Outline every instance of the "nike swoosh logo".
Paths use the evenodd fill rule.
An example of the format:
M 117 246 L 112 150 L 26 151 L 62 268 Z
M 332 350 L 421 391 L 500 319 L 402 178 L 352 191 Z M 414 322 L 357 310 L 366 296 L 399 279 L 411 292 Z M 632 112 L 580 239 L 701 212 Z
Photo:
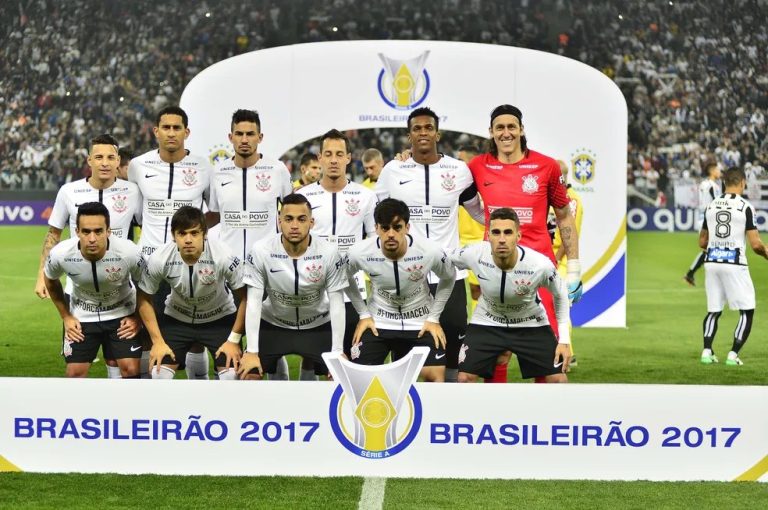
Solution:
M 141 346 L 132 346 L 131 348 L 130 346 L 130 351 L 133 352 L 134 352 L 142 348 Z
M 225 183 L 222 183 L 221 186 L 223 187 L 231 183 L 233 181 L 229 181 Z
M 559 368 L 561 365 L 562 367 L 563 361 L 562 361 L 559 363 L 553 364 L 554 369 L 555 368 Z
M 484 186 L 489 186 L 495 184 L 494 182 L 489 182 L 485 181 L 483 182 Z
M 175 275 L 177 276 L 168 276 L 165 278 L 170 279 L 175 279 L 180 277 L 180 275 Z
M 441 359 L 446 356 L 444 355 L 446 354 L 438 355 L 440 354 L 436 354 L 435 357 L 435 359 Z
M 79 275 L 81 273 L 68 273 L 66 274 L 70 277 L 74 277 Z
M 158 175 L 156 174 L 145 174 L 145 178 L 150 178 L 155 177 Z
M 382 275 L 379 273 L 368 273 L 369 277 L 377 277 Z
M 462 340 L 466 338 L 466 334 L 462 334 L 464 335 L 459 335 L 458 338 L 460 340 Z
M 477 278 L 480 279 L 484 280 L 488 280 L 488 278 L 486 278 L 480 275 L 477 275 Z
M 399 184 L 402 185 L 410 182 L 413 180 L 407 180 L 403 181 L 399 181 Z
M 274 273 L 284 271 L 283 269 L 271 269 L 270 267 L 270 273 Z

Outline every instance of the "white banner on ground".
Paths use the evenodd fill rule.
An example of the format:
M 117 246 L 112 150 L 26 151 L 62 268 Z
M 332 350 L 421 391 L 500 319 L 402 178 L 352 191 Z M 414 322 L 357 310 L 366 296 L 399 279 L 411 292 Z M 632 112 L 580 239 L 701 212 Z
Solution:
M 628 480 L 768 480 L 768 387 L 741 387 L 636 385 L 432 384 L 401 385 L 381 374 L 353 384 L 323 383 L 80 380 L 2 378 L 0 386 L 0 469 L 35 472 L 130 473 L 237 475 L 352 476 Z

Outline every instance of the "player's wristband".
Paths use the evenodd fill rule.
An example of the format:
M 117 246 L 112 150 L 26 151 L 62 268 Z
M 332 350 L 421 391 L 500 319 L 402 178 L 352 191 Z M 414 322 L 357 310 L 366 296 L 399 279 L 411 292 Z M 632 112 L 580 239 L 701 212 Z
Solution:
M 569 259 L 567 262 L 567 275 L 570 277 L 576 276 L 576 279 L 580 279 L 581 275 L 581 265 L 579 259 Z
M 227 341 L 232 343 L 239 344 L 242 337 L 242 334 L 237 333 L 232 331 L 228 337 Z

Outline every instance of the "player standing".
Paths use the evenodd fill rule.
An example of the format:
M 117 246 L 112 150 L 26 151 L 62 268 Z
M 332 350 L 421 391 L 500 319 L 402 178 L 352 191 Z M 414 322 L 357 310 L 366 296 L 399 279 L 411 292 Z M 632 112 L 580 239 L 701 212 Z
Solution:
M 380 201 L 389 197 L 401 200 L 408 205 L 413 232 L 448 251 L 459 247 L 458 224 L 458 209 L 462 204 L 477 221 L 482 221 L 481 203 L 471 174 L 465 163 L 451 157 L 440 154 L 436 147 L 440 138 L 438 117 L 430 108 L 417 108 L 410 113 L 407 123 L 409 141 L 411 145 L 411 156 L 405 161 L 392 160 L 384 167 L 374 189 Z M 447 339 L 446 380 L 453 382 L 457 378 L 458 352 L 467 325 L 467 303 L 465 282 L 466 272 L 460 271 L 446 307 L 442 325 Z M 430 274 L 429 281 L 434 292 L 438 278 Z
M 707 207 L 713 200 L 722 194 L 722 187 L 720 182 L 721 174 L 720 164 L 714 162 L 710 162 L 705 165 L 705 171 L 707 178 L 702 181 L 698 188 L 698 204 L 699 213 L 696 221 L 699 226 L 703 223 Z M 683 279 L 691 286 L 695 286 L 695 273 L 704 263 L 706 256 L 706 251 L 702 251 L 697 255 Z
M 373 191 L 357 183 L 348 180 L 346 174 L 347 165 L 351 162 L 350 144 L 346 136 L 338 130 L 333 129 L 324 134 L 321 140 L 321 149 L 319 160 L 322 170 L 321 180 L 297 190 L 299 194 L 305 195 L 311 204 L 314 223 L 311 234 L 335 245 L 343 258 L 349 249 L 363 239 L 375 235 L 373 212 L 376 205 L 376 196 Z M 357 314 L 351 304 L 346 303 L 346 321 L 344 341 L 344 353 L 349 356 L 354 329 L 357 322 Z M 302 366 L 302 380 L 308 380 L 315 377 L 311 366 Z M 365 285 L 362 275 L 355 275 L 356 284 L 361 293 L 365 294 Z
M 725 192 L 710 203 L 705 212 L 705 216 L 699 238 L 699 246 L 706 251 L 705 268 L 705 284 L 708 312 L 703 323 L 704 348 L 701 355 L 701 363 L 710 364 L 719 362 L 712 349 L 718 325 L 718 321 L 727 300 L 730 309 L 739 311 L 740 316 L 735 330 L 731 351 L 727 354 L 726 365 L 743 365 L 738 354 L 746 342 L 751 331 L 755 306 L 755 294 L 746 259 L 746 240 L 755 253 L 768 259 L 768 251 L 761 240 L 755 224 L 755 212 L 753 206 L 741 196 L 746 185 L 746 175 L 739 167 L 726 170 L 723 177 Z
M 149 257 L 156 249 L 174 239 L 169 226 L 171 218 L 179 208 L 186 205 L 201 208 L 208 199 L 210 181 L 213 171 L 207 160 L 190 154 L 185 148 L 185 140 L 189 137 L 188 117 L 185 111 L 177 106 L 168 106 L 158 112 L 153 130 L 158 143 L 158 149 L 147 152 L 133 159 L 129 165 L 129 180 L 137 184 L 143 197 L 142 222 L 142 231 L 139 244 L 145 257 Z M 208 359 L 204 351 L 198 346 L 189 352 L 184 363 L 191 379 L 208 379 Z M 162 321 L 165 297 L 170 289 L 163 284 L 155 296 L 155 314 Z
M 87 202 L 78 206 L 74 232 L 76 236 L 58 244 L 51 250 L 46 262 L 43 277 L 48 292 L 64 323 L 64 333 L 62 353 L 67 363 L 66 377 L 86 377 L 91 363 L 102 346 L 104 358 L 116 360 L 120 378 L 138 378 L 142 343 L 135 337 L 141 328 L 141 323 L 135 315 L 136 303 L 136 292 L 130 278 L 138 280 L 142 273 L 142 261 L 139 249 L 133 242 L 110 236 L 110 213 L 104 204 L 97 202 Z M 67 303 L 59 278 L 66 274 L 71 287 L 71 296 Z
M 473 158 L 469 165 L 485 207 L 486 222 L 495 209 L 506 207 L 513 208 L 519 219 L 521 234 L 520 244 L 546 255 L 556 264 L 547 227 L 547 217 L 550 206 L 554 209 L 558 226 L 567 258 L 567 280 L 569 299 L 575 302 L 581 298 L 582 289 L 577 232 L 559 167 L 555 160 L 528 148 L 522 121 L 522 112 L 517 108 L 507 104 L 496 107 L 492 112 L 489 130 L 491 151 Z M 558 335 L 553 298 L 545 288 L 541 288 L 539 294 L 556 335 Z M 493 382 L 506 382 L 506 365 L 502 362 L 497 367 Z
M 247 347 L 240 363 L 239 373 L 243 379 L 254 370 L 258 374 L 275 372 L 278 359 L 288 354 L 298 354 L 315 362 L 319 373 L 325 373 L 322 352 L 342 351 L 345 322 L 343 291 L 347 286 L 346 267 L 335 246 L 310 234 L 313 222 L 311 205 L 305 196 L 293 193 L 284 197 L 279 217 L 281 234 L 256 242 L 249 252 L 245 280 L 248 287 L 248 305 L 246 317 Z
M 243 280 L 241 259 L 231 253 L 223 243 L 206 238 L 207 228 L 205 218 L 201 210 L 190 206 L 181 206 L 172 217 L 170 226 L 173 239 L 153 252 L 146 262 L 146 269 L 139 286 L 137 301 L 137 308 L 152 340 L 150 355 L 150 371 L 153 379 L 173 379 L 178 366 L 178 362 L 191 346 L 201 343 L 213 353 L 219 380 L 234 380 L 240 356 L 240 341 L 244 327 L 246 303 L 246 293 Z M 157 293 L 163 280 L 172 288 L 165 302 L 163 320 L 158 322 L 152 302 L 152 295 Z M 239 306 L 235 307 L 232 292 L 239 296 Z
M 491 213 L 487 241 L 470 245 L 453 253 L 451 259 L 457 267 L 472 269 L 477 275 L 483 291 L 469 325 L 459 358 L 459 382 L 475 382 L 478 376 L 491 377 L 498 355 L 510 350 L 517 355 L 523 378 L 544 377 L 547 382 L 567 382 L 566 373 L 570 357 L 569 334 L 569 303 L 566 289 L 549 256 L 518 245 L 521 236 L 518 216 L 511 208 L 500 208 Z M 555 336 L 548 322 L 547 315 L 536 294 L 537 288 L 547 287 L 554 297 L 560 334 L 559 341 Z
M 370 277 L 372 290 L 367 308 L 355 285 L 350 285 L 347 291 L 359 316 L 351 351 L 351 361 L 367 365 L 381 365 L 391 352 L 393 362 L 405 355 L 415 346 L 430 346 L 430 353 L 421 372 L 422 377 L 429 382 L 445 382 L 446 346 L 446 335 L 441 325 L 441 316 L 454 288 L 455 272 L 444 251 L 436 244 L 426 239 L 409 235 L 410 208 L 402 201 L 389 198 L 377 204 L 374 214 L 378 237 L 367 239 L 355 245 L 349 252 L 349 275 L 362 271 Z M 439 282 L 433 299 L 426 277 L 430 272 L 437 275 Z M 428 332 L 432 338 L 423 337 Z

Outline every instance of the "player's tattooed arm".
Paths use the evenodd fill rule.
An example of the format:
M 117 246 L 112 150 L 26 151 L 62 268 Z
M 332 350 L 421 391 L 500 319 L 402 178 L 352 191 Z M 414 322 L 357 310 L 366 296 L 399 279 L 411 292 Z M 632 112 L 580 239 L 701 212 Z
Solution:
M 52 248 L 60 242 L 62 230 L 52 226 L 50 226 L 44 240 L 38 271 L 35 289 L 35 293 L 39 298 L 44 299 L 50 297 L 44 279 L 43 268 Z
M 768 250 L 762 241 L 757 230 L 756 229 L 747 231 L 747 236 L 750 246 L 755 253 L 767 259 L 768 259 Z
M 561 208 L 555 208 L 556 220 L 561 237 L 566 256 L 570 259 L 579 259 L 579 255 L 578 236 L 574 218 L 570 211 L 570 207 L 567 205 Z

